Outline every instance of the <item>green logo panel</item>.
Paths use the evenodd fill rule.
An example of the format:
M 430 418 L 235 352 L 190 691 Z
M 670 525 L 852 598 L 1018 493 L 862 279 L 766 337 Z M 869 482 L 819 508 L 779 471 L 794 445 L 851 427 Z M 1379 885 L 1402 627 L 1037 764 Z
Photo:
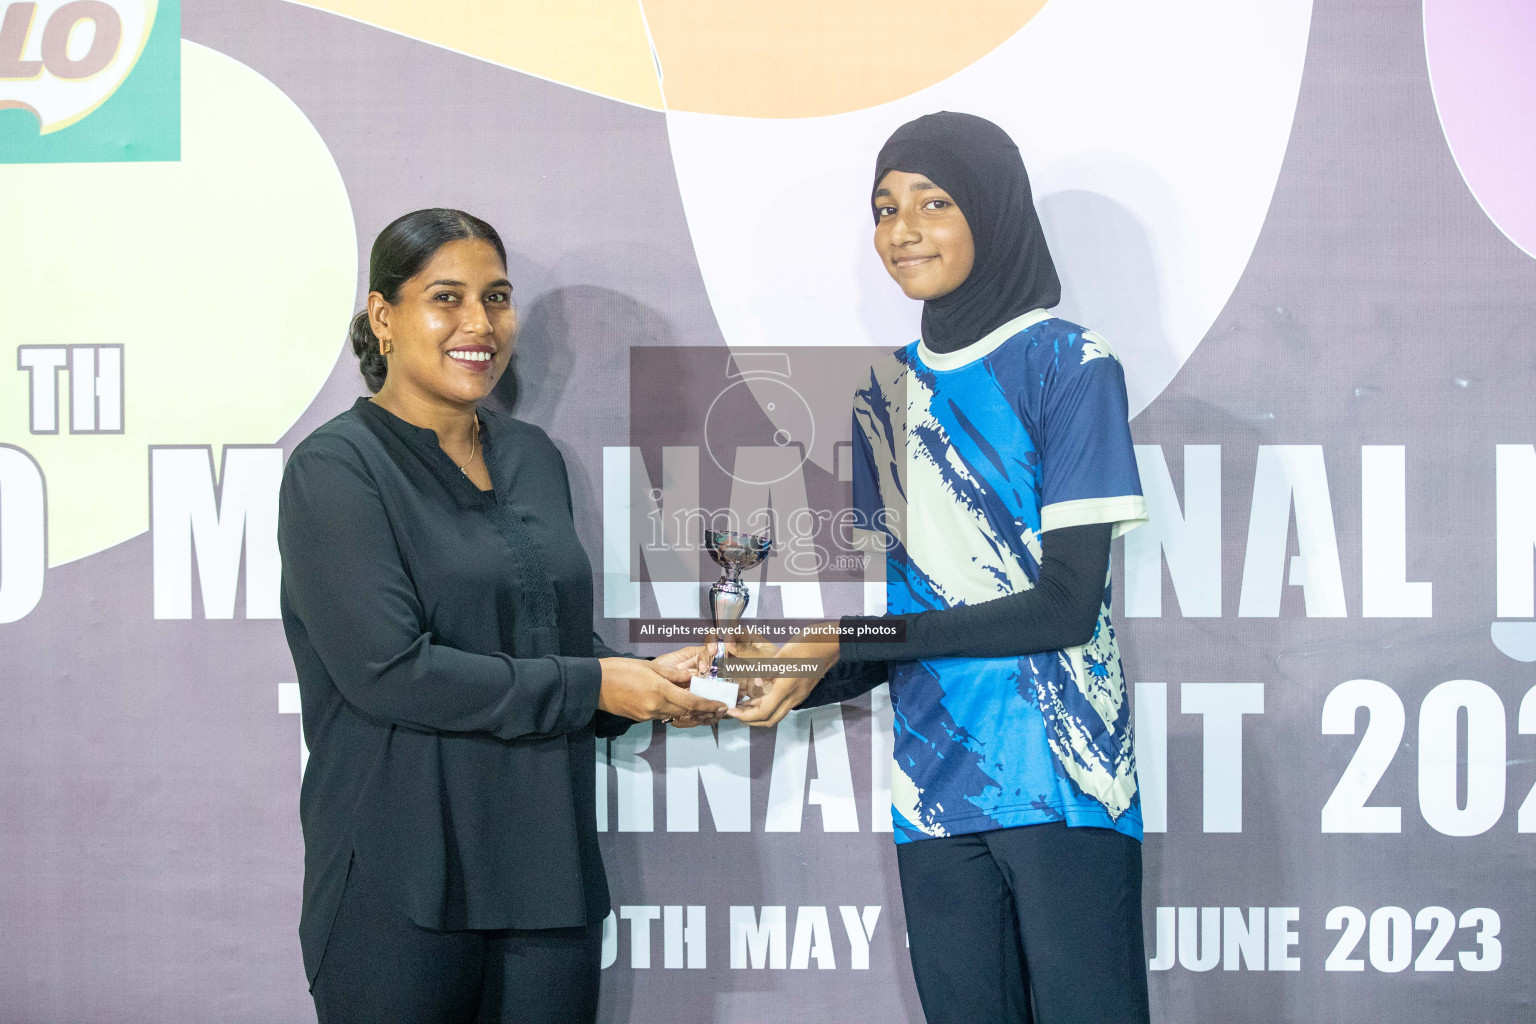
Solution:
M 179 161 L 181 157 L 181 93 L 180 0 L 118 0 L 112 3 L 0 2 L 0 164 Z

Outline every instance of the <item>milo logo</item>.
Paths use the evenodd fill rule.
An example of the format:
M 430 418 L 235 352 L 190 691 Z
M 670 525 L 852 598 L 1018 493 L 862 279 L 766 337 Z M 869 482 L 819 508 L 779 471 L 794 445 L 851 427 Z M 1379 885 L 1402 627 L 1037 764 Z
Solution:
M 0 2 L 0 163 L 88 162 L 174 160 L 180 158 L 180 0 L 36 0 L 32 2 Z

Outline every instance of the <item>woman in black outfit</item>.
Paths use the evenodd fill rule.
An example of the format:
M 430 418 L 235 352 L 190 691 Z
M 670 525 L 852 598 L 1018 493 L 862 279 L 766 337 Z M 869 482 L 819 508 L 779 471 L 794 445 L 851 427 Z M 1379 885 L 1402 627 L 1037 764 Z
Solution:
M 300 935 L 319 1020 L 333 1022 L 595 1021 L 602 924 L 611 907 L 595 832 L 595 735 L 615 736 L 637 720 L 715 720 L 726 708 L 684 690 L 701 650 L 687 648 L 651 662 L 617 655 L 594 637 L 591 567 L 577 539 L 563 458 L 541 428 L 478 407 L 509 363 L 517 325 L 502 243 L 489 224 L 455 210 L 410 213 L 385 228 L 372 248 L 368 305 L 353 321 L 350 337 L 373 395 L 306 437 L 287 464 L 280 497 L 283 623 L 297 669 L 310 756 L 300 799 L 307 858 Z

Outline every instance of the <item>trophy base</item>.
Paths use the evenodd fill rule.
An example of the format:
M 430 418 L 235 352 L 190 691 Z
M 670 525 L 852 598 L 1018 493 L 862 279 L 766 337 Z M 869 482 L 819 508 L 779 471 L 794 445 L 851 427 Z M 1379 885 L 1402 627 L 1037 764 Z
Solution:
M 734 708 L 738 702 L 740 691 L 738 683 L 732 680 L 706 676 L 694 676 L 689 686 L 689 692 L 706 699 L 718 701 Z

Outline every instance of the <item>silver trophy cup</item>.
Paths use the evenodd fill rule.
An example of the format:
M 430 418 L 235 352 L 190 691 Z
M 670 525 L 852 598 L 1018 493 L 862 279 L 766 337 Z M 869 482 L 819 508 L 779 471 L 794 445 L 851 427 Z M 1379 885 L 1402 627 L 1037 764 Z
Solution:
M 740 577 L 742 572 L 759 564 L 771 552 L 771 540 L 767 536 L 706 529 L 704 533 L 705 546 L 713 560 L 725 570 L 724 575 L 711 586 L 709 593 L 710 612 L 717 639 L 718 647 L 707 676 L 696 678 L 690 688 L 693 692 L 734 705 L 739 698 L 739 688 L 734 681 L 721 679 L 721 670 L 726 657 L 725 642 L 747 610 L 751 593 Z

